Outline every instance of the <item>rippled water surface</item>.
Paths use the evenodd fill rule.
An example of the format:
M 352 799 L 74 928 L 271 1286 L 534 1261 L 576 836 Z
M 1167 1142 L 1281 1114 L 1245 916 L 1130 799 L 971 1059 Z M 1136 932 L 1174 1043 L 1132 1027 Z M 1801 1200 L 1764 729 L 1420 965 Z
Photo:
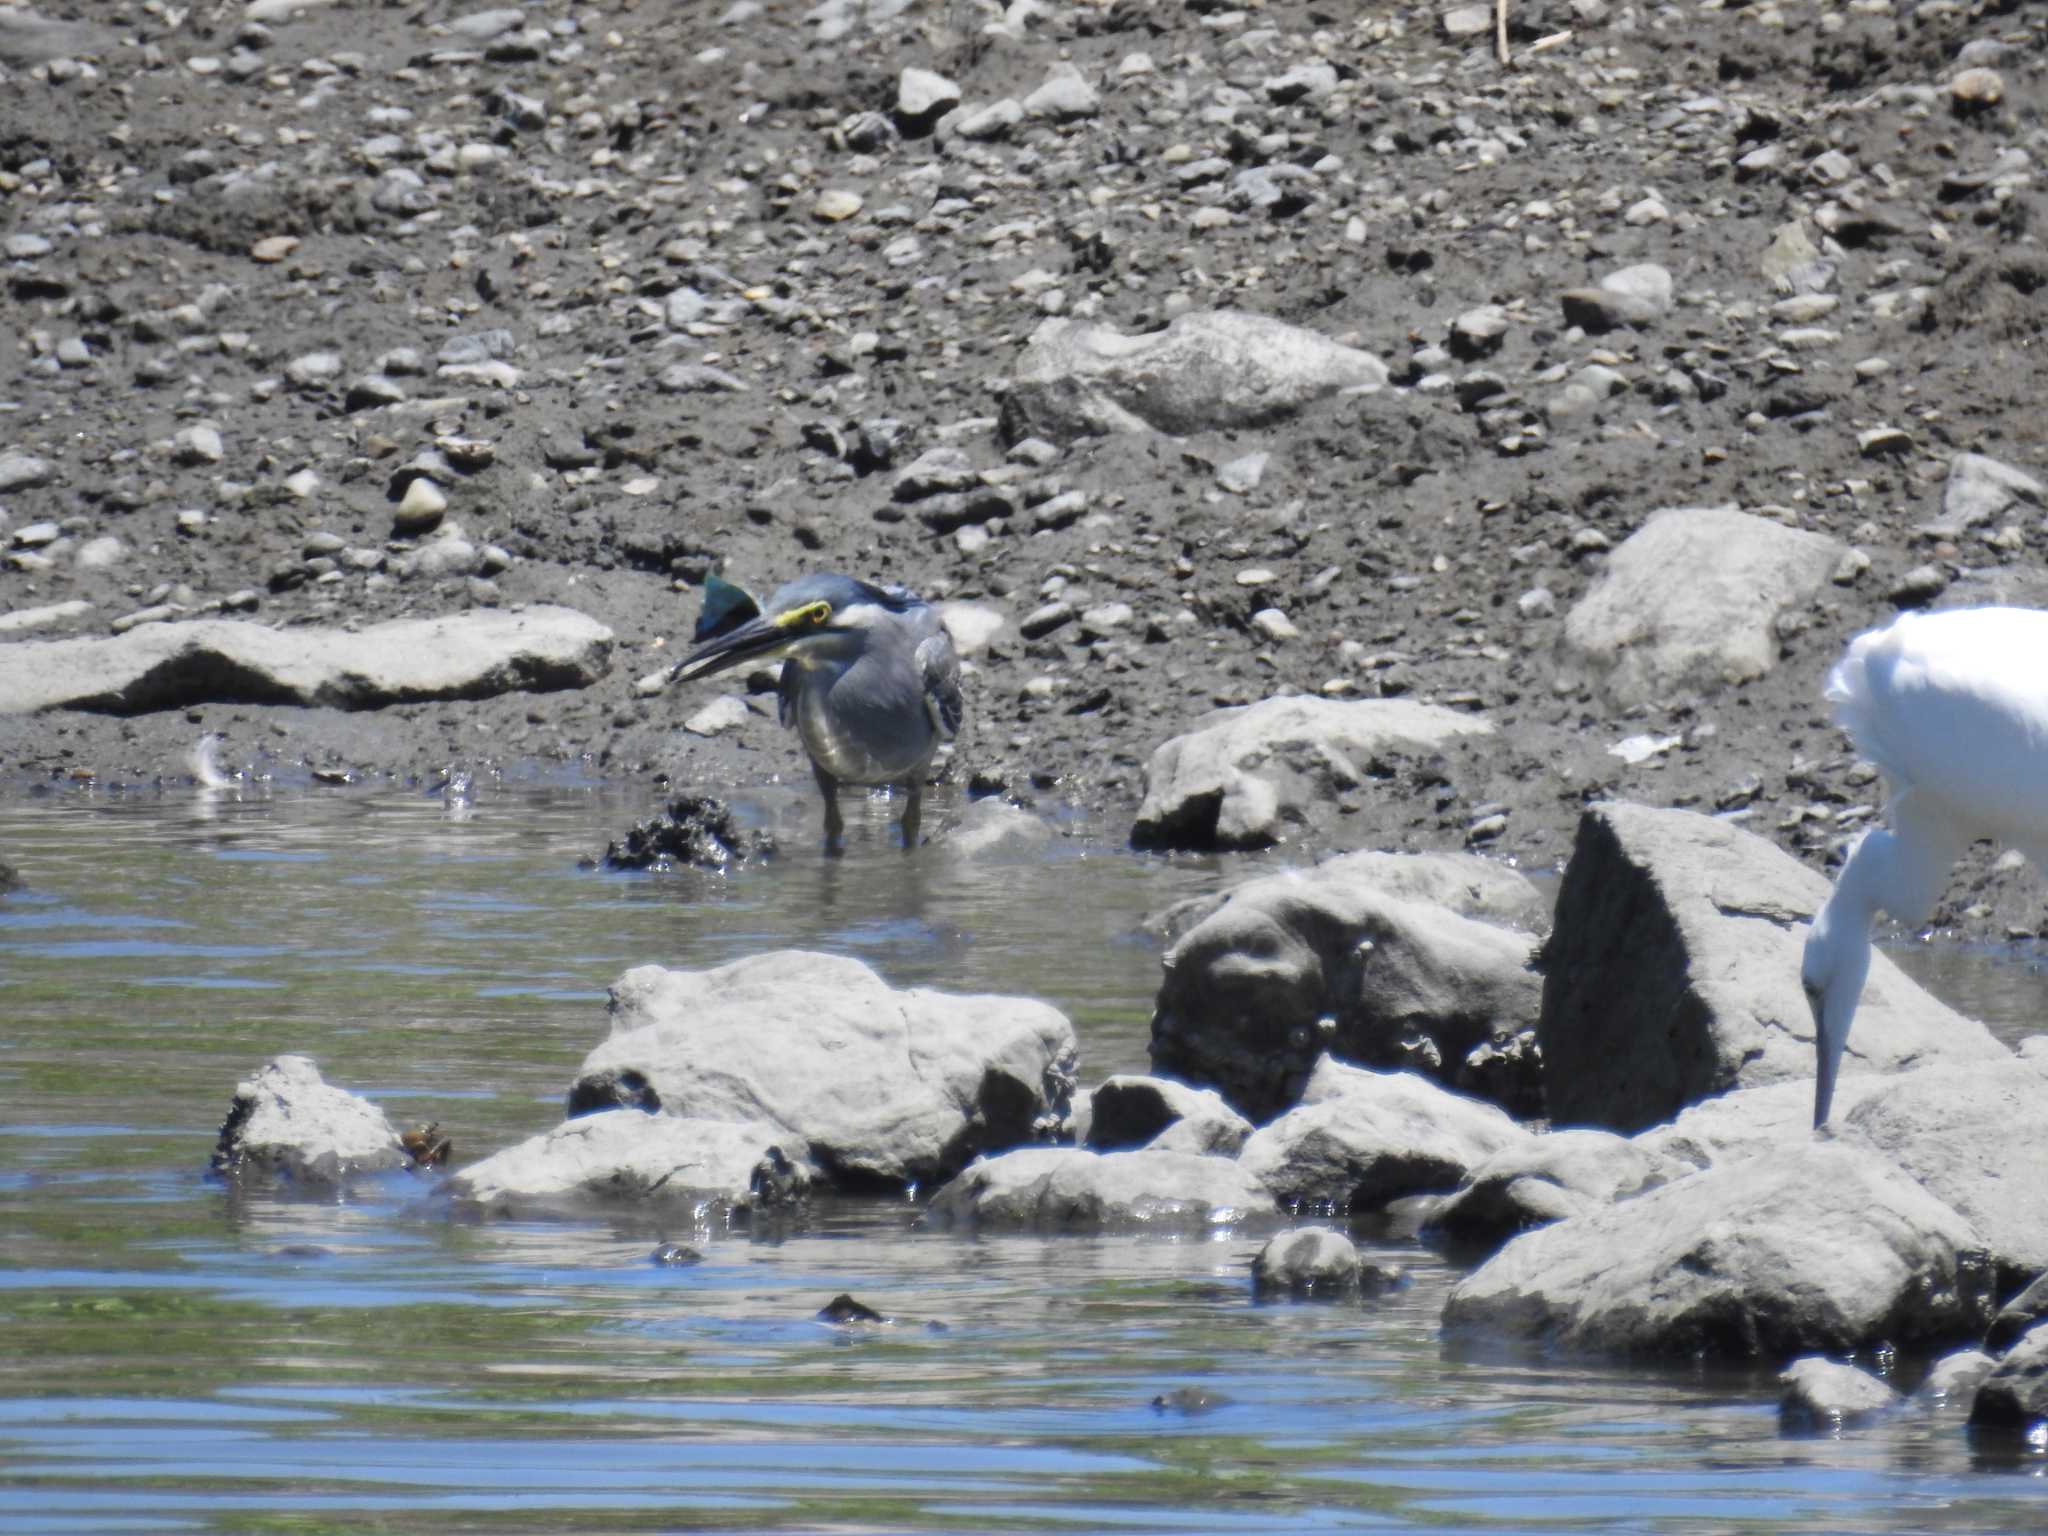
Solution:
M 1435 1323 L 1455 1271 L 1408 1245 L 1371 1249 L 1416 1275 L 1407 1292 L 1363 1308 L 1250 1305 L 1249 1240 L 959 1238 L 915 1232 L 905 1204 L 835 1203 L 800 1231 L 747 1238 L 628 1215 L 578 1224 L 452 1221 L 421 1181 L 400 1175 L 335 1204 L 240 1194 L 203 1174 L 234 1081 L 280 1050 L 311 1053 L 332 1081 L 374 1095 L 397 1121 L 438 1120 L 462 1161 L 554 1124 L 575 1067 L 605 1032 L 604 987 L 632 963 L 710 964 L 789 944 L 857 954 L 895 983 L 1039 993 L 1075 1017 L 1089 1078 L 1142 1065 L 1157 948 L 1138 932 L 1141 915 L 1225 878 L 1216 868 L 1118 853 L 1085 824 L 1031 863 L 977 866 L 888 848 L 883 807 L 857 818 L 845 860 L 819 858 L 809 796 L 771 795 L 749 807 L 784 837 L 785 857 L 731 878 L 602 876 L 576 867 L 651 805 L 613 793 L 533 789 L 480 794 L 462 816 L 436 798 L 386 790 L 78 798 L 0 806 L 0 853 L 28 878 L 0 911 L 0 1530 L 829 1530 L 1273 1532 L 1327 1529 L 2006 1532 L 2048 1529 L 2048 1488 L 2030 1467 L 1975 1462 L 1956 1417 L 1913 1414 L 1845 1440 L 1780 1440 L 1767 1379 L 1446 1356 Z M 2040 978 L 1986 963 L 1971 1002 L 2011 1023 L 2039 1014 Z M 887 1328 L 834 1330 L 812 1314 L 845 1290 L 899 1319 Z M 702 1265 L 658 1270 L 649 1250 L 669 1237 L 702 1247 Z M 1153 1404 L 1182 1388 L 1205 1394 L 1199 1410 Z

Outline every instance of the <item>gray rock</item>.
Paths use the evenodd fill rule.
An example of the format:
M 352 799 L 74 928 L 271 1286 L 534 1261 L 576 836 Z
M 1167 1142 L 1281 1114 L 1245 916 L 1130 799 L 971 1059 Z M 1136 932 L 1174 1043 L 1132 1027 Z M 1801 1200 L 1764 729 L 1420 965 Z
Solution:
M 961 99 L 960 88 L 954 81 L 933 71 L 915 67 L 907 67 L 900 73 L 895 114 L 908 127 L 927 128 L 939 118 L 959 106 Z
M 455 18 L 446 23 L 448 30 L 459 37 L 476 42 L 488 41 L 523 26 L 527 13 L 516 7 L 502 7 L 472 12 Z
M 1959 452 L 1952 460 L 1943 492 L 1941 516 L 1922 527 L 1924 535 L 1953 539 L 1972 528 L 2002 518 L 2022 503 L 2038 510 L 2048 498 L 2048 488 L 2031 474 L 1982 455 Z
M 1552 1120 L 1634 1133 L 1670 1118 L 1691 1103 L 1737 1087 L 1812 1081 L 1815 1068 L 1812 1017 L 1799 982 L 1805 922 L 1830 893 L 1827 881 L 1765 840 L 1724 821 L 1696 813 L 1609 802 L 1585 811 L 1559 895 L 1556 921 L 1545 948 L 1543 1002 L 1538 1028 Z M 1844 1072 L 1896 1071 L 1937 1058 L 1961 1061 L 2011 1060 L 1982 1026 L 1955 1014 L 1915 986 L 1880 954 L 1874 956 Z
M 0 615 L 0 635 L 17 634 L 66 622 L 83 616 L 91 611 L 93 604 L 83 599 L 70 599 L 61 602 L 28 608 L 19 608 Z M 0 651 L 0 662 L 4 662 L 6 651 Z
M 812 1173 L 802 1158 L 787 1155 L 784 1135 L 766 1124 L 709 1121 L 620 1109 L 579 1116 L 453 1174 L 445 1186 L 452 1198 L 506 1215 L 586 1212 L 591 1205 L 720 1202 L 732 1211 L 781 1202 L 807 1189 Z
M 1520 1235 L 1456 1287 L 1445 1305 L 1444 1326 L 1451 1337 L 1499 1336 L 1586 1352 L 1688 1358 L 1696 1355 L 1767 1359 L 1807 1352 L 1849 1353 L 1886 1344 L 1912 1349 L 1975 1335 L 1989 1315 L 1988 1277 L 1969 1224 L 1876 1153 L 1811 1141 L 1765 1157 L 1702 1172 L 1628 1200 Z
M 936 1228 L 1018 1230 L 1045 1232 L 1121 1230 L 1205 1231 L 1272 1222 L 1278 1214 L 1270 1195 L 1232 1159 L 1157 1151 L 1098 1153 L 1077 1148 L 1026 1148 L 976 1161 L 936 1193 L 924 1219 Z
M 1823 592 L 1846 547 L 1834 540 L 1727 507 L 1661 509 L 1613 551 L 1597 584 L 1566 616 L 1561 659 L 1566 673 L 1595 681 L 1622 706 L 1665 702 L 1677 695 L 1735 685 L 1766 675 L 1776 663 L 1780 643 L 1774 625 L 1781 614 Z
M 1597 287 L 1568 290 L 1559 297 L 1566 322 L 1596 334 L 1623 327 L 1639 327 L 1652 323 L 1671 311 L 1674 301 L 1673 279 L 1667 269 L 1654 264 L 1642 264 L 1618 270 L 1602 279 Z
M 36 488 L 49 484 L 53 476 L 52 466 L 47 460 L 35 455 L 18 452 L 0 453 L 0 495 Z
M 2037 1324 L 2048 1320 L 2048 1270 L 2044 1272 L 2002 1305 L 1986 1333 L 1982 1346 L 1994 1357 L 2006 1353 Z
M 84 638 L 23 642 L 0 647 L 0 715 L 62 708 L 129 714 L 219 702 L 281 704 L 357 709 L 441 699 L 478 699 L 512 691 L 542 691 L 589 686 L 609 669 L 611 631 L 573 609 L 538 605 L 518 612 L 479 610 L 439 618 L 395 620 L 354 631 L 312 627 L 276 629 L 246 621 L 216 620 L 149 624 L 112 639 Z
M 1077 1053 L 1072 1025 L 1056 1009 L 1033 999 L 890 989 L 870 968 L 850 958 L 782 950 L 702 971 L 673 971 L 649 964 L 626 972 L 611 988 L 612 1035 L 587 1056 L 569 1093 L 571 1113 L 612 1105 L 632 1105 L 690 1118 L 768 1122 L 831 1179 L 854 1183 L 918 1184 L 949 1176 L 979 1153 L 1030 1140 L 1036 1125 L 1063 1112 Z
M 1996 1365 L 1995 1359 L 1977 1348 L 1957 1350 L 1936 1361 L 1913 1394 L 1914 1401 L 1925 1406 L 1947 1408 L 1970 1403 L 1983 1382 Z
M 1646 1151 L 1671 1157 L 1699 1168 L 1743 1161 L 1812 1140 L 1813 1088 L 1810 1080 L 1791 1080 L 1764 1087 L 1734 1089 L 1693 1103 L 1671 1120 L 1638 1133 L 1632 1140 Z M 1868 1075 L 1845 1080 L 1834 1101 L 1837 1122 L 1869 1091 L 1881 1091 L 1884 1079 Z
M 1836 1135 L 1886 1156 L 1972 1224 L 1995 1263 L 2000 1291 L 2007 1291 L 2048 1270 L 2048 1080 L 2007 1060 L 1934 1065 L 1891 1077 L 1842 1115 Z
M 1278 76 L 1266 78 L 1260 87 L 1268 99 L 1278 104 L 1286 104 L 1305 99 L 1319 100 L 1332 94 L 1338 87 L 1338 75 L 1334 66 L 1322 60 L 1311 60 L 1299 64 Z
M 2048 1327 L 2036 1327 L 2023 1336 L 1990 1372 L 1976 1392 L 1969 1420 L 1971 1431 L 1991 1436 L 2006 1436 L 2038 1445 L 2044 1424 L 2048 1424 Z
M 1099 97 L 1094 87 L 1074 64 L 1062 61 L 1052 64 L 1043 83 L 1024 98 L 1021 105 L 1026 116 L 1062 121 L 1070 121 L 1094 116 L 1099 110 Z
M 1507 1148 L 1477 1165 L 1454 1192 L 1429 1214 L 1424 1232 L 1455 1246 L 1464 1257 L 1492 1251 L 1518 1233 L 1584 1213 L 1671 1182 L 1694 1171 L 1693 1166 L 1604 1131 L 1567 1128 Z
M 1039 816 L 993 796 L 972 802 L 942 834 L 941 843 L 948 852 L 961 858 L 991 862 L 1036 861 L 1056 838 L 1055 830 Z
M 1326 1051 L 1339 1060 L 1387 1069 L 1405 1068 L 1473 1092 L 1467 1061 L 1481 1046 L 1503 1044 L 1535 1024 L 1542 995 L 1529 936 L 1459 915 L 1449 909 L 1386 895 L 1368 867 L 1335 860 L 1308 871 L 1259 878 L 1234 888 L 1226 901 L 1167 951 L 1152 1020 L 1150 1054 L 1155 1071 L 1220 1090 L 1237 1109 L 1260 1121 L 1291 1105 Z
M 1278 1234 L 1268 1240 L 1253 1260 L 1251 1272 L 1254 1297 L 1286 1296 L 1306 1300 L 1339 1300 L 1357 1297 L 1361 1288 L 1362 1259 L 1357 1249 L 1347 1236 L 1328 1227 L 1314 1226 Z
M 1852 1365 L 1834 1362 L 1817 1355 L 1794 1360 L 1780 1375 L 1779 1421 L 1781 1433 L 1795 1435 L 1831 1434 L 1867 1423 L 1899 1406 L 1903 1400 L 1886 1382 Z
M 1392 754 L 1430 755 L 1461 739 L 1492 735 L 1493 727 L 1478 716 L 1403 699 L 1345 701 L 1295 695 L 1213 712 L 1153 751 L 1145 769 L 1145 793 L 1133 826 L 1132 843 L 1141 848 L 1239 849 L 1268 846 L 1281 840 L 1289 823 L 1307 822 L 1339 794 L 1362 787 L 1373 761 Z
M 400 1140 L 381 1109 L 362 1097 L 328 1085 L 310 1057 L 282 1054 L 237 1086 L 211 1159 L 214 1172 L 226 1176 L 264 1175 L 327 1191 L 360 1175 L 401 1169 L 409 1162 Z
M 1298 1106 L 1251 1135 L 1238 1159 L 1284 1205 L 1336 1213 L 1373 1210 L 1408 1195 L 1452 1190 L 1480 1163 L 1505 1149 L 1534 1139 L 1498 1108 L 1456 1096 L 1413 1073 L 1375 1073 L 1325 1059 L 1312 1074 Z
M 1122 1073 L 1107 1079 L 1091 1094 L 1088 1126 L 1081 1144 L 1103 1152 L 1162 1146 L 1161 1137 L 1171 1137 L 1167 1150 L 1235 1157 L 1252 1131 L 1252 1124 L 1236 1112 L 1218 1093 L 1164 1078 Z
M 1408 853 L 1377 850 L 1360 850 L 1335 856 L 1296 872 L 1298 878 L 1312 882 L 1325 879 L 1364 880 L 1389 897 L 1434 904 L 1471 917 L 1539 932 L 1549 927 L 1550 900 L 1525 875 L 1505 864 L 1478 854 L 1437 852 Z M 1232 898 L 1238 886 L 1220 892 L 1185 899 L 1145 917 L 1141 927 L 1172 944 Z
M 1022 105 L 1014 99 L 1005 98 L 974 109 L 963 108 L 943 119 L 945 129 L 959 138 L 978 141 L 1002 138 L 1024 120 L 1025 113 Z
M 1338 393 L 1366 394 L 1385 388 L 1389 372 L 1377 357 L 1275 319 L 1238 311 L 1197 311 L 1179 316 L 1164 331 L 1130 337 L 1105 326 L 1061 318 L 1047 320 L 1034 332 L 1014 372 L 1003 405 L 1003 429 L 1011 441 L 1034 435 L 1057 443 L 1094 435 L 1153 430 L 1176 434 L 1250 427 L 1285 419 L 1313 401 Z

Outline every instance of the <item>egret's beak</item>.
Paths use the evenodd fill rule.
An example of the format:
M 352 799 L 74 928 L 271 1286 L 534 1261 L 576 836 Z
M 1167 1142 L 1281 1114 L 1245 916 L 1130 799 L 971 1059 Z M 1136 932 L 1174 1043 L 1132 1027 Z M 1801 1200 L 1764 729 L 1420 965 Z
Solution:
M 755 618 L 697 647 L 672 668 L 671 680 L 687 681 L 720 673 L 747 662 L 776 659 L 784 655 L 800 635 L 777 619 Z
M 1817 991 L 1808 994 L 1815 1025 L 1817 1064 L 1814 1126 L 1817 1130 L 1827 1121 L 1846 1045 L 1864 986 L 1870 962 L 1870 950 L 1867 940 L 1852 945 L 1839 959 Z
M 1818 1131 L 1826 1122 L 1829 1115 L 1840 1063 L 1846 1044 L 1847 1018 L 1839 1031 L 1831 1031 L 1828 1024 L 1827 998 L 1825 993 L 1808 993 L 1808 1000 L 1814 1021 L 1817 1058 L 1816 1092 L 1813 1126 Z

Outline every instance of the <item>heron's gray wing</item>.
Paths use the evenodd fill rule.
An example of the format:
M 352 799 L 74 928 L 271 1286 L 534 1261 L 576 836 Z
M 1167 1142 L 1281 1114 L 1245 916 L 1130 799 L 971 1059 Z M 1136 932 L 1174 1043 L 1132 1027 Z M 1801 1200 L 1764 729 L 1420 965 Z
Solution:
M 801 669 L 791 661 L 785 660 L 781 664 L 777 687 L 778 695 L 778 719 L 784 729 L 794 729 L 797 721 L 797 702 Z
M 960 686 L 960 665 L 950 637 L 942 627 L 919 642 L 914 655 L 914 662 L 923 690 L 927 709 L 936 728 L 947 738 L 955 736 L 963 720 L 964 704 Z

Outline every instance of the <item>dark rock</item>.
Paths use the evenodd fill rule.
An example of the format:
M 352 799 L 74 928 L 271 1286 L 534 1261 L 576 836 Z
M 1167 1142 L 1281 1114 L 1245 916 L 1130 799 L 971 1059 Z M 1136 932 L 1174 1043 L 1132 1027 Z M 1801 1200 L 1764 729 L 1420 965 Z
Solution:
M 663 813 L 631 828 L 622 841 L 609 843 L 600 864 L 607 870 L 665 870 L 680 864 L 720 871 L 775 856 L 775 839 L 762 831 L 740 828 L 728 806 L 716 797 L 687 795 L 672 801 Z
M 1544 1054 L 1549 1111 L 1555 1123 L 1635 1132 L 1674 1116 L 1688 1105 L 1734 1088 L 1812 1079 L 1815 1065 L 1811 1015 L 1798 982 L 1806 921 L 1828 896 L 1829 883 L 1758 836 L 1703 814 L 1610 802 L 1585 811 L 1559 895 L 1555 925 L 1543 951 L 1544 988 L 1538 1035 Z M 1926 1059 L 2001 1060 L 2010 1056 L 1980 1025 L 1955 1014 L 1913 985 L 1881 953 L 1874 956 L 1844 1071 L 1894 1070 Z
M 893 1320 L 845 1293 L 840 1293 L 815 1314 L 818 1321 L 839 1326 L 888 1324 Z

